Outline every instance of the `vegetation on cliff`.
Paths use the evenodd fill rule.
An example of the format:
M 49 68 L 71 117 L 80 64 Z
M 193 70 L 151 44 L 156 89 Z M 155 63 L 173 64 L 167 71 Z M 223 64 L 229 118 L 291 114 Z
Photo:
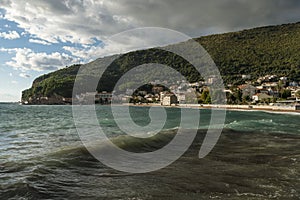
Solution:
M 236 85 L 242 83 L 242 74 L 251 75 L 251 80 L 255 80 L 259 77 L 269 74 L 274 74 L 278 76 L 284 76 L 291 80 L 300 81 L 300 23 L 264 27 L 230 33 L 202 37 L 195 39 L 198 42 L 206 49 L 213 59 L 218 67 L 225 83 Z M 114 61 L 105 72 L 97 87 L 98 91 L 105 90 L 110 92 L 118 79 L 125 73 L 136 66 L 147 63 L 158 63 L 170 66 L 182 73 L 190 82 L 195 82 L 202 79 L 199 73 L 185 60 L 179 56 L 175 56 L 165 51 L 157 49 L 147 49 L 128 53 L 123 55 Z M 81 65 L 74 65 L 37 78 L 30 89 L 23 91 L 22 96 L 22 100 L 27 101 L 30 97 L 53 96 L 57 95 L 65 97 L 71 97 L 74 81 L 77 73 Z M 98 59 L 87 65 L 96 67 L 98 63 L 110 57 Z M 87 79 L 92 80 L 97 78 L 91 67 Z M 155 73 L 151 75 L 155 78 Z

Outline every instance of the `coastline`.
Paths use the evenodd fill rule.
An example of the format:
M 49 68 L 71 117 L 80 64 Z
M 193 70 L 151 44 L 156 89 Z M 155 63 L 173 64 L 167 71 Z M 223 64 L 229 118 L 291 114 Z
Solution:
M 178 105 L 173 104 L 170 106 L 164 106 L 160 104 L 149 103 L 147 104 L 143 104 L 123 103 L 125 104 L 120 104 L 124 106 L 147 107 L 156 107 L 177 108 L 183 108 L 204 109 L 223 109 L 227 110 L 246 111 L 262 111 L 275 113 L 299 113 L 300 115 L 300 110 L 296 110 L 295 106 L 278 106 L 258 105 L 229 105 L 209 104 L 176 104 Z
M 112 104 L 115 106 L 124 106 L 145 107 L 155 107 L 176 108 L 181 108 L 202 109 L 219 109 L 237 111 L 260 111 L 274 113 L 289 113 L 300 114 L 300 110 L 296 110 L 296 106 L 280 106 L 258 105 L 231 105 L 209 104 L 173 104 L 169 106 L 159 104 L 159 103 L 138 104 L 128 103 L 122 103 L 118 104 Z M 46 105 L 51 106 L 55 105 L 57 106 L 64 105 L 68 105 L 72 106 L 72 104 L 22 104 L 20 105 L 31 106 L 39 106 Z M 106 105 L 112 105 L 110 104 L 103 104 Z M 100 104 L 94 104 L 97 105 L 102 105 Z

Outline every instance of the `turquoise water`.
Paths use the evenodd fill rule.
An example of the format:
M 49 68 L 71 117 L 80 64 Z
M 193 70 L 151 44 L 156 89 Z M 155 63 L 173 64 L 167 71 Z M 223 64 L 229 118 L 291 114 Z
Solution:
M 223 199 L 300 199 L 300 114 L 283 114 L 260 112 L 227 111 L 225 127 L 221 137 L 213 151 L 203 159 L 197 158 L 201 143 L 210 120 L 211 110 L 199 110 L 201 118 L 197 138 L 187 153 L 176 162 L 164 169 L 146 174 L 128 174 L 116 171 L 105 166 L 91 156 L 83 146 L 76 131 L 72 116 L 72 106 L 22 106 L 15 104 L 0 104 L 0 199 L 70 199 L 74 198 L 85 199 L 204 199 L 212 198 Z M 173 137 L 179 124 L 180 109 L 174 108 L 167 109 L 168 119 L 164 127 L 165 136 L 154 140 L 146 141 L 147 145 L 122 137 L 123 148 L 134 151 L 149 151 L 167 144 Z M 96 106 L 99 123 L 108 137 L 121 140 L 119 136 L 124 134 L 116 125 L 110 112 L 110 106 Z M 135 122 L 140 125 L 147 125 L 150 121 L 147 107 L 131 107 L 131 113 Z M 194 120 L 192 115 L 189 120 Z

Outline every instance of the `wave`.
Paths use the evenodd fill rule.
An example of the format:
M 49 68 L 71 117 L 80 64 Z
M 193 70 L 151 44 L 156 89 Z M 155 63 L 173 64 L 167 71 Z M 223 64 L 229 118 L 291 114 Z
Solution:
M 262 111 L 264 112 L 274 114 L 289 115 L 293 115 L 300 116 L 300 112 L 293 112 L 281 111 L 283 112 L 279 111 Z
M 244 125 L 251 124 L 249 125 L 257 124 L 272 125 L 277 125 L 279 124 L 273 121 L 275 120 L 271 119 L 261 119 L 257 120 L 233 120 L 235 121 L 228 123 L 230 124 L 226 124 L 226 126 L 235 125 Z
M 290 115 L 298 115 L 299 117 L 300 113 L 300 112 L 286 111 L 281 111 L 265 110 L 251 110 L 235 109 L 231 109 L 229 110 L 228 108 L 227 112 L 249 112 L 254 113 L 252 112 L 256 113 L 254 112 L 261 113 L 266 113 L 275 114 Z
M 286 131 L 281 128 L 282 124 L 279 123 L 272 119 L 254 119 L 252 120 L 235 120 L 225 125 L 225 128 L 241 130 L 248 131 L 266 132 L 270 132 L 279 131 L 284 132 Z
M 178 129 L 179 128 L 171 128 L 173 129 L 164 130 L 157 134 L 151 137 L 147 138 L 140 138 L 134 137 L 127 135 L 121 135 L 110 138 L 110 141 L 120 148 L 132 152 L 140 153 L 145 152 L 150 152 L 161 148 L 170 142 L 176 134 Z M 88 153 L 84 145 L 82 144 L 78 145 L 73 146 L 64 147 L 50 153 L 52 154 L 49 155 L 56 156 L 75 154 L 84 154 Z M 102 148 L 106 148 L 107 144 L 105 140 L 102 140 L 98 141 L 92 141 L 89 143 L 89 147 L 94 148 L 100 149 Z
M 176 135 L 180 127 L 175 127 L 168 129 L 164 130 L 153 136 L 148 138 L 139 138 L 127 135 L 120 135 L 110 138 L 111 142 L 120 148 L 130 152 L 139 153 L 151 152 L 162 148 L 168 144 Z M 224 135 L 241 135 L 248 134 L 252 135 L 269 134 L 284 134 L 291 135 L 286 131 L 275 128 L 281 125 L 271 119 L 261 119 L 259 120 L 251 120 L 233 121 L 228 124 L 223 128 L 221 136 Z M 85 155 L 89 154 L 89 153 L 85 146 L 80 142 L 78 142 L 71 145 L 56 149 L 44 156 L 65 157 L 71 157 Z M 105 140 L 97 141 L 92 141 L 89 143 L 89 147 L 101 150 L 106 148 L 107 144 Z M 207 132 L 207 128 L 202 128 L 197 130 L 197 135 L 195 141 L 201 144 Z M 183 131 L 189 131 L 188 129 Z
M 177 161 L 167 168 L 145 175 L 128 174 L 108 168 L 91 156 L 84 146 L 80 143 L 74 143 L 41 156 L 28 160 L 0 163 L 0 173 L 2 181 L 0 195 L 4 199 L 14 198 L 43 199 L 70 199 L 75 192 L 80 199 L 83 190 L 85 195 L 95 194 L 93 197 L 110 194 L 118 190 L 121 195 L 126 184 L 131 186 L 126 192 L 132 192 L 132 188 L 137 187 L 149 192 L 157 187 L 161 188 L 160 192 L 164 192 L 170 187 L 175 192 L 182 187 L 187 191 L 193 190 L 197 191 L 201 190 L 211 194 L 223 193 L 230 196 L 234 193 L 239 196 L 251 197 L 265 194 L 265 187 L 258 190 L 258 186 L 270 181 L 275 185 L 272 191 L 278 191 L 281 186 L 278 180 L 291 180 L 285 191 L 280 192 L 286 195 L 292 186 L 300 182 L 294 178 L 299 176 L 298 169 L 300 157 L 299 147 L 300 136 L 284 134 L 262 133 L 255 131 L 241 131 L 225 128 L 219 140 L 211 153 L 203 159 L 199 159 L 198 155 L 203 139 L 206 134 L 207 129 L 200 129 L 190 149 Z M 126 150 L 136 152 L 143 152 L 158 149 L 170 142 L 176 134 L 178 129 L 164 131 L 150 138 L 140 139 L 125 135 L 116 137 L 111 139 L 115 144 Z M 105 142 L 96 141 L 92 144 L 98 149 L 105 148 Z M 261 123 L 273 123 L 270 121 L 261 119 Z M 101 194 L 96 193 L 103 189 Z M 247 183 L 247 188 L 243 185 Z
M 134 137 L 127 135 L 120 135 L 109 139 L 111 142 L 120 148 L 130 152 L 141 153 L 147 152 L 151 152 L 162 148 L 170 142 L 176 135 L 179 130 L 177 126 L 176 128 L 172 128 L 167 130 L 164 130 L 157 134 L 151 137 L 147 138 L 140 138 Z M 50 154 L 52 156 L 64 156 L 85 155 L 90 153 L 86 149 L 86 147 L 82 144 L 76 144 L 78 145 L 61 148 L 55 151 Z M 92 141 L 89 145 L 89 147 L 99 150 L 104 149 L 107 147 L 106 141 Z M 202 143 L 202 141 L 206 135 L 208 129 L 199 129 L 195 138 L 195 141 L 198 141 L 198 143 Z M 243 132 L 236 130 L 228 128 L 224 128 L 221 134 L 233 134 L 237 135 Z M 183 131 L 189 133 L 187 132 L 192 131 L 187 129 Z M 243 133 L 252 133 L 249 131 L 245 131 Z
M 96 161 L 90 154 L 85 146 L 80 142 L 76 142 L 66 146 L 55 149 L 50 152 L 45 152 L 29 159 L 10 161 L 1 164 L 0 169 L 0 173 L 6 173 L 22 171 L 29 167 L 36 165 L 41 162 L 47 165 L 52 166 L 56 166 L 67 167 L 71 163 L 81 162 L 83 160 Z M 127 135 L 121 135 L 110 139 L 112 143 L 113 143 L 120 148 L 130 152 L 139 153 L 152 152 L 156 150 L 160 149 L 167 145 L 175 136 L 179 130 L 177 126 L 176 128 L 165 130 L 151 137 L 147 138 L 138 138 Z M 253 130 L 244 131 L 237 130 L 237 126 L 243 126 L 244 130 L 247 123 L 249 124 L 258 123 L 253 120 L 247 121 L 234 121 L 227 125 L 223 130 L 221 136 L 228 136 L 233 135 L 236 137 L 247 134 L 254 135 L 258 135 L 262 134 L 257 131 Z M 199 129 L 195 138 L 194 142 L 191 146 L 192 149 L 197 143 L 197 147 L 195 150 L 200 151 L 199 145 L 201 145 L 203 140 L 207 133 L 207 129 Z M 107 143 L 104 141 L 94 141 L 88 145 L 92 148 L 99 150 L 107 148 Z M 275 123 L 271 120 L 258 120 L 262 124 L 272 124 Z M 276 133 L 276 131 L 270 131 L 269 134 Z M 187 130 L 186 129 L 187 133 L 192 130 Z M 231 127 L 235 127 L 234 129 Z

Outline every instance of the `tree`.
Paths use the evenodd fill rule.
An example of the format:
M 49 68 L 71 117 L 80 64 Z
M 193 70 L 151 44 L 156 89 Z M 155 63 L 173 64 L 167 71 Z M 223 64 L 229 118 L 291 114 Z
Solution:
M 251 97 L 248 95 L 242 97 L 242 102 L 243 104 L 247 104 L 251 101 Z
M 300 90 L 297 90 L 295 94 L 296 99 L 297 98 L 300 98 Z
M 241 90 L 236 90 L 236 92 L 235 90 L 233 94 L 236 100 L 236 102 L 234 103 L 239 104 L 242 102 L 242 94 Z
M 284 90 L 281 90 L 281 97 L 285 99 L 288 99 L 286 98 L 291 97 L 291 90 L 286 89 L 282 89 Z
M 208 89 L 205 89 L 202 93 L 200 97 L 201 101 L 202 102 L 206 104 L 211 103 L 211 99 L 210 94 Z
M 233 94 L 229 93 L 226 94 L 227 99 L 227 103 L 230 104 L 235 104 L 236 100 L 236 98 Z
M 211 104 L 212 100 L 211 102 L 211 97 L 209 93 L 205 101 L 203 102 L 206 104 Z
M 195 93 L 194 92 L 190 92 L 185 94 L 186 98 L 186 103 L 197 103 L 197 97 Z
M 258 28 L 239 32 L 208 36 L 194 39 L 204 47 L 215 62 L 219 69 L 225 84 L 241 85 L 244 81 L 239 74 L 248 74 L 252 76 L 250 81 L 254 81 L 259 77 L 269 74 L 274 74 L 278 76 L 286 76 L 289 80 L 300 81 L 300 66 L 299 68 L 300 48 L 300 23 Z M 127 53 L 121 56 L 108 66 L 100 80 L 97 73 L 99 67 L 107 58 L 99 59 L 84 66 L 85 75 L 81 77 L 76 78 L 80 80 L 82 93 L 89 90 L 88 83 L 94 80 L 98 82 L 97 90 L 111 92 L 120 78 L 134 67 L 147 63 L 159 63 L 163 65 L 170 66 L 185 76 L 189 82 L 195 82 L 203 80 L 203 78 L 191 63 L 197 60 L 197 56 L 190 56 L 193 60 L 189 62 L 183 58 L 173 53 L 155 48 L 143 50 Z M 22 98 L 27 99 L 33 96 L 38 96 L 42 94 L 46 94 L 50 96 L 59 91 L 64 90 L 64 94 L 69 94 L 71 89 L 73 88 L 72 84 L 66 85 L 65 79 L 69 77 L 74 80 L 81 65 L 74 65 L 69 67 L 41 76 L 34 80 L 32 87 L 29 92 L 24 92 Z M 144 73 L 136 74 L 138 80 L 155 80 L 158 76 L 165 77 L 163 70 L 156 73 L 150 70 Z M 237 104 L 243 101 L 241 97 L 239 93 L 234 97 Z M 194 55 L 195 48 L 189 48 L 185 54 Z M 130 86 L 125 84 L 120 88 L 124 90 Z M 282 91 L 281 87 L 283 83 L 279 83 L 278 91 Z M 206 96 L 198 100 L 205 102 Z M 126 83 L 129 83 L 134 80 L 127 80 Z M 41 91 L 38 87 L 39 85 L 43 87 Z M 56 82 L 50 81 L 52 77 Z

